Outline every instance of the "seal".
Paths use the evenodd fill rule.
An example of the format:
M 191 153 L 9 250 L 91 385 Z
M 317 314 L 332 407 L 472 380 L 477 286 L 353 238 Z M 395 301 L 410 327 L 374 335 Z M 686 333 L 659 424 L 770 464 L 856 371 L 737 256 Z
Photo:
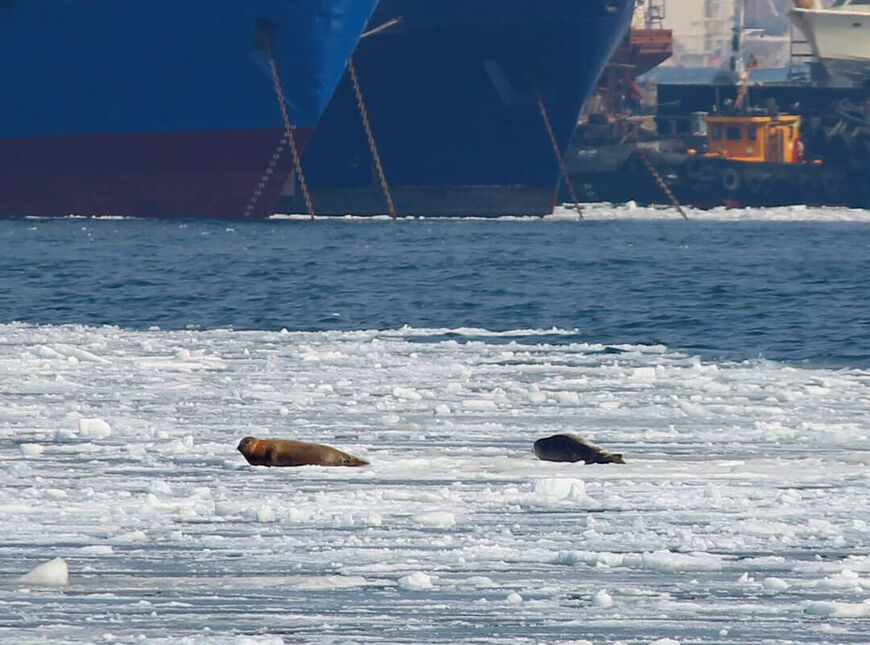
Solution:
M 257 465 L 273 467 L 290 467 L 308 465 L 335 466 L 347 466 L 352 467 L 368 465 L 368 462 L 328 446 L 291 440 L 260 439 L 249 436 L 243 438 L 239 443 L 237 448 L 251 465 Z
M 534 442 L 533 449 L 536 456 L 542 460 L 560 462 L 574 462 L 583 461 L 587 464 L 602 463 L 625 463 L 622 454 L 614 453 L 598 446 L 579 436 L 571 434 L 557 434 L 552 436 L 539 439 Z

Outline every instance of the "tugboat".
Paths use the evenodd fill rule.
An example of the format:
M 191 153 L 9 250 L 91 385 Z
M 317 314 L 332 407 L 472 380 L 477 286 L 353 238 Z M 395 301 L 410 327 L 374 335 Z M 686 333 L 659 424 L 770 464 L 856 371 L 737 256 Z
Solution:
M 736 46 L 732 74 L 740 80 L 737 85 L 712 85 L 666 93 L 658 86 L 658 107 L 654 121 L 642 115 L 623 115 L 614 120 L 595 114 L 577 128 L 567 159 L 569 174 L 586 200 L 595 201 L 690 204 L 702 208 L 729 206 L 841 205 L 866 209 L 870 204 L 870 86 L 831 89 L 819 86 L 757 85 L 750 87 L 749 78 L 758 63 L 753 55 L 745 65 Z M 780 113 L 777 102 L 793 106 L 787 113 Z M 752 99 L 766 108 L 744 108 Z M 837 1 L 834 8 L 853 6 L 844 0 Z M 740 16 L 736 16 L 735 34 L 741 33 Z M 865 23 L 860 22 L 850 28 L 857 30 Z
M 870 122 L 867 103 L 860 106 L 840 106 L 841 110 L 851 108 L 853 113 L 844 113 L 842 123 L 849 123 L 850 132 L 837 140 L 848 141 L 842 155 L 833 154 L 808 159 L 801 135 L 802 116 L 795 114 L 780 114 L 773 103 L 769 109 L 744 108 L 749 91 L 749 77 L 756 64 L 752 57 L 743 74 L 736 99 L 725 111 L 703 115 L 703 130 L 707 134 L 706 151 L 700 154 L 691 146 L 682 154 L 652 152 L 649 156 L 638 147 L 628 169 L 652 174 L 660 188 L 664 188 L 660 174 L 667 175 L 669 188 L 680 200 L 703 208 L 720 205 L 733 206 L 776 206 L 797 204 L 866 207 L 870 204 L 870 179 L 866 158 L 867 144 L 870 139 Z
M 597 177 L 587 175 L 584 179 L 592 184 L 599 198 L 616 202 L 631 200 L 642 203 L 669 203 L 675 200 L 701 208 L 782 206 L 795 204 L 870 207 L 870 187 L 866 166 L 806 155 L 801 132 L 801 116 L 793 114 L 785 114 L 755 108 L 717 112 L 703 116 L 701 122 L 707 136 L 702 146 L 688 148 L 683 152 L 668 152 L 636 146 L 619 173 L 604 173 Z M 672 196 L 662 185 L 664 181 Z
M 805 161 L 800 133 L 801 117 L 791 114 L 768 113 L 761 110 L 749 110 L 730 114 L 712 114 L 704 117 L 708 138 L 705 153 L 699 153 L 690 148 L 678 167 L 667 169 L 672 189 L 686 201 L 704 207 L 720 205 L 737 206 L 767 206 L 799 203 L 812 204 L 834 204 L 841 200 L 844 184 L 848 179 L 843 169 L 830 168 L 819 160 Z
M 630 146 L 633 150 L 616 170 L 606 167 L 594 173 L 588 167 L 574 175 L 574 181 L 598 200 L 617 202 L 632 200 L 639 203 L 671 203 L 675 200 L 701 208 L 794 205 L 836 205 L 865 208 L 870 207 L 870 165 L 855 156 L 856 151 L 866 150 L 866 142 L 870 136 L 870 125 L 864 108 L 852 106 L 853 113 L 843 115 L 852 118 L 852 139 L 859 138 L 863 146 L 844 147 L 840 156 L 831 152 L 821 156 L 807 153 L 803 140 L 801 116 L 757 108 L 745 109 L 734 108 L 697 115 L 695 131 L 705 136 L 683 139 L 694 142 L 680 151 L 667 149 L 660 141 L 649 143 L 627 134 L 623 148 Z

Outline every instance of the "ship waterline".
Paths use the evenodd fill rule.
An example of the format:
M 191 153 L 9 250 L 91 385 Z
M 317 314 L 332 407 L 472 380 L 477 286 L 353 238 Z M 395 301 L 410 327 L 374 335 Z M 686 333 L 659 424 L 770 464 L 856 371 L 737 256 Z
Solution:
M 149 134 L 85 135 L 4 140 L 0 144 L 0 158 L 14 161 L 12 166 L 0 175 L 0 194 L 5 211 L 14 215 L 52 217 L 73 215 L 104 216 L 120 215 L 141 217 L 242 219 L 268 215 L 293 164 L 286 135 L 281 129 Z M 294 137 L 297 148 L 303 148 L 310 135 L 311 129 L 294 129 Z

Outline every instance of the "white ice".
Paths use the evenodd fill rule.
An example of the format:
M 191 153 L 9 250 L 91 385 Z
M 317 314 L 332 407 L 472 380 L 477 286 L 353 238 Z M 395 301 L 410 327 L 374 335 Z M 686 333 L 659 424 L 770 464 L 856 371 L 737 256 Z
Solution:
M 682 212 L 672 205 L 661 205 L 640 206 L 633 202 L 618 204 L 606 202 L 581 203 L 579 213 L 573 204 L 562 204 L 555 207 L 552 213 L 543 217 L 516 215 L 496 217 L 465 216 L 428 218 L 440 221 L 451 219 L 497 221 L 538 221 L 542 219 L 556 222 L 586 220 L 679 220 L 712 221 L 721 222 L 736 221 L 829 221 L 870 222 L 870 210 L 844 207 L 809 207 L 805 205 L 797 205 L 763 208 L 731 208 L 723 206 L 710 209 L 701 209 L 689 206 L 681 206 Z M 382 222 L 391 218 L 387 213 L 375 216 L 358 216 L 350 214 L 344 216 L 314 217 L 333 221 L 364 222 Z M 270 219 L 277 220 L 311 220 L 310 214 L 275 214 Z M 413 221 L 427 218 L 408 215 L 396 218 L 401 221 Z
M 861 643 L 870 635 L 870 371 L 857 369 L 832 370 L 762 361 L 712 362 L 660 346 L 552 344 L 559 331 L 411 330 L 345 332 L 129 331 L 121 328 L 0 324 L 0 642 L 24 645 L 66 643 L 227 644 L 328 643 L 682 643 Z M 328 443 L 372 462 L 364 468 L 261 468 L 248 466 L 235 447 L 246 434 Z M 533 440 L 557 432 L 574 432 L 625 456 L 625 466 L 539 462 L 530 450 Z M 55 557 L 68 565 L 67 585 L 32 585 L 20 577 Z
M 55 558 L 50 561 L 44 563 L 37 566 L 32 570 L 18 579 L 19 583 L 37 585 L 62 586 L 68 584 L 69 576 L 68 567 L 65 561 L 61 558 Z

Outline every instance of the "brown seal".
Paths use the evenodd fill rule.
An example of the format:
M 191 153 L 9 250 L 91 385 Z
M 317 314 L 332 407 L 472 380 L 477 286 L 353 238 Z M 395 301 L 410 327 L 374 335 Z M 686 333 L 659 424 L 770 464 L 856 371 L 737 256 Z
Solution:
M 622 454 L 612 453 L 605 449 L 598 446 L 579 436 L 570 434 L 558 434 L 535 441 L 533 450 L 538 459 L 559 462 L 572 462 L 583 461 L 587 464 L 602 463 L 625 463 Z
M 241 440 L 237 448 L 251 465 L 274 466 L 297 466 L 310 465 L 333 466 L 357 466 L 368 465 L 368 462 L 328 446 L 291 440 L 260 439 L 248 436 Z

